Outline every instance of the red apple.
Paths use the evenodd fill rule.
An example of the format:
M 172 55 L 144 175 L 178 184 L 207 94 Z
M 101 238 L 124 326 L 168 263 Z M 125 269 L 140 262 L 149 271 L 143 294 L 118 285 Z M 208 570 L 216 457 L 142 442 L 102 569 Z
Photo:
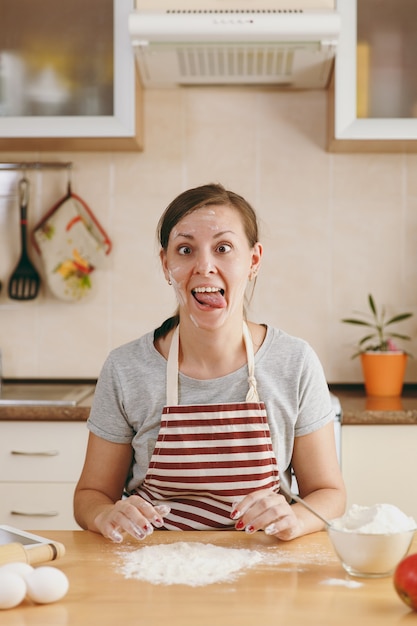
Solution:
M 394 586 L 401 600 L 408 606 L 415 611 L 417 611 L 417 552 L 404 558 L 398 565 L 394 573 L 393 580 Z

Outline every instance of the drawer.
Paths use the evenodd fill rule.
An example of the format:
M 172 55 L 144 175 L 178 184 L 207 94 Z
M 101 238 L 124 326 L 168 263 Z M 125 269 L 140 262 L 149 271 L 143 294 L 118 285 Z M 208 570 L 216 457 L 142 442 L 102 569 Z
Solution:
M 78 480 L 83 466 L 88 435 L 88 431 L 85 422 L 0 422 L 0 479 L 7 482 L 14 481 L 27 483 L 32 482 L 73 482 Z
M 61 485 L 48 483 L 32 483 L 28 486 L 23 484 L 9 483 L 0 483 L 0 517 L 1 523 L 10 525 L 25 530 L 69 530 L 80 529 L 73 518 L 73 496 L 76 483 L 66 483 Z

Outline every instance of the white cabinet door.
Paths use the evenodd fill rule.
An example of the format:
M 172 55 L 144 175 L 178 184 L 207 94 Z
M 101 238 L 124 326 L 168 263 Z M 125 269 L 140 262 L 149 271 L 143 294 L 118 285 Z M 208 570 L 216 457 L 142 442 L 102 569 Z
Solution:
M 417 425 L 342 425 L 342 471 L 347 490 L 348 508 L 353 504 L 369 506 L 379 503 L 387 503 L 396 505 L 407 514 L 413 516 L 417 521 L 417 491 L 415 485 L 415 478 L 417 474 Z
M 2 18 L 0 22 L 0 151 L 17 150 L 142 150 L 142 91 L 136 72 L 133 53 L 128 32 L 128 17 L 134 6 L 134 0 L 73 0 L 69 3 L 59 3 L 54 0 L 44 0 L 38 5 L 21 0 L 2 0 Z
M 24 529 L 78 529 L 73 517 L 73 498 L 74 490 L 83 466 L 88 436 L 88 432 L 85 422 L 40 422 L 32 421 L 24 422 L 2 421 L 0 427 L 0 522 Z
M 88 432 L 85 422 L 16 422 L 8 421 L 0 423 L 0 480 L 29 483 L 41 481 L 56 482 L 76 482 L 80 475 L 85 455 Z
M 336 151 L 360 151 L 373 150 L 388 151 L 417 150 L 417 80 L 413 60 L 417 53 L 417 39 L 415 35 L 415 26 L 417 19 L 417 4 L 412 0 L 387 0 L 382 3 L 378 0 L 337 0 L 337 9 L 341 16 L 341 31 L 335 63 L 334 84 L 330 92 L 329 149 Z
M 48 483 L 0 483 L 0 522 L 25 530 L 74 530 L 79 528 L 73 517 L 73 499 L 75 483 Z

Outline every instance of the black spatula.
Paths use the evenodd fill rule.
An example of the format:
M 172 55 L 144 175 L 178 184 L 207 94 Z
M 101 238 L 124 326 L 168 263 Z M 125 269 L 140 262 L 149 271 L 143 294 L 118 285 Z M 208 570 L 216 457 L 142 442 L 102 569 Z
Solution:
M 19 183 L 20 217 L 21 247 L 21 255 L 18 263 L 10 279 L 8 287 L 8 294 L 9 298 L 17 300 L 30 300 L 36 298 L 39 290 L 40 282 L 40 278 L 36 269 L 30 260 L 27 251 L 27 211 L 29 195 L 29 182 L 24 176 Z

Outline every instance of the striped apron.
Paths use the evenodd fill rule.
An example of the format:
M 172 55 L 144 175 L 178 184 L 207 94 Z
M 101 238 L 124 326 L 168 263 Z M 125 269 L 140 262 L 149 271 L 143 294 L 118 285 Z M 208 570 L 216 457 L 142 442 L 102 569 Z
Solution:
M 158 438 L 144 481 L 135 493 L 155 505 L 165 503 L 171 507 L 170 513 L 164 517 L 164 528 L 170 530 L 205 530 L 230 527 L 235 523 L 230 517 L 233 503 L 254 491 L 267 488 L 279 489 L 278 465 L 273 451 L 268 422 L 264 403 L 259 401 L 254 374 L 254 357 L 252 341 L 248 327 L 244 322 L 243 334 L 247 353 L 249 377 L 249 390 L 245 402 L 235 403 L 200 405 L 178 405 L 178 365 L 179 327 L 175 329 L 168 358 L 167 373 L 167 405 L 163 410 Z

